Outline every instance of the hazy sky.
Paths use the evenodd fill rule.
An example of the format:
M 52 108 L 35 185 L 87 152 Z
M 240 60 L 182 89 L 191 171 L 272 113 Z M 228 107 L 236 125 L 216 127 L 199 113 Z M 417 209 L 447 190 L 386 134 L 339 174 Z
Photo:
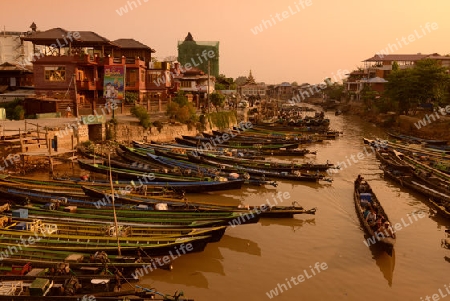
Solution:
M 296 82 L 318 83 L 328 77 L 339 79 L 339 70 L 352 70 L 362 65 L 362 61 L 385 48 L 388 54 L 420 53 L 450 54 L 450 20 L 449 16 L 450 1 L 446 0 L 309 0 L 285 0 L 271 1 L 265 0 L 191 1 L 129 0 L 59 0 L 20 1 L 0 0 L 0 25 L 8 31 L 26 31 L 33 21 L 40 31 L 58 27 L 71 31 L 84 30 L 93 31 L 111 40 L 122 38 L 133 38 L 155 49 L 158 59 L 177 54 L 177 40 L 183 40 L 189 30 L 196 41 L 220 41 L 220 73 L 235 78 L 242 75 L 248 75 L 250 68 L 257 81 L 263 81 L 267 83 Z M 121 7 L 127 7 L 128 13 L 117 14 Z M 259 33 L 255 34 L 255 27 L 260 27 Z

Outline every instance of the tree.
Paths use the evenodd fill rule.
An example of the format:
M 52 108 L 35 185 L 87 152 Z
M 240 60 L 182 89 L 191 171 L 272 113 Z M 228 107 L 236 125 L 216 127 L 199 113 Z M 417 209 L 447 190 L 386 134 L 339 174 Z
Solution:
M 414 73 L 413 69 L 405 69 L 392 72 L 387 78 L 388 82 L 386 86 L 385 94 L 394 102 L 398 104 L 398 113 L 403 114 L 408 114 L 411 108 L 417 106 L 418 102 L 416 91 L 418 87 L 418 80 Z
M 172 62 L 177 61 L 177 56 L 173 55 L 172 55 L 165 57 L 163 61 L 168 62 Z
M 172 119 L 174 119 L 182 123 L 187 123 L 196 121 L 197 119 L 196 111 L 193 105 L 189 102 L 187 97 L 185 96 L 183 91 L 179 91 L 172 101 L 167 107 L 167 111 L 166 114 Z
M 377 93 L 369 86 L 371 85 L 365 85 L 361 91 L 360 94 L 361 98 L 366 106 L 367 109 L 370 110 L 372 109 L 373 102 L 375 101 L 376 95 Z
M 327 85 L 327 86 L 324 90 L 323 88 L 323 93 L 325 93 L 327 95 L 328 99 L 332 99 L 340 101 L 342 96 L 343 96 L 344 90 L 345 90 L 343 85 L 335 83 L 336 84 L 331 85 Z M 327 83 L 329 83 L 329 81 L 324 81 Z
M 177 103 L 180 107 L 187 105 L 189 102 L 188 103 L 188 98 L 185 96 L 184 91 L 180 90 L 173 99 L 173 102 Z
M 447 96 L 450 85 L 450 77 L 445 68 L 440 66 L 436 60 L 428 59 L 417 61 L 414 68 L 402 69 L 393 70 L 387 79 L 388 81 L 385 93 L 392 101 L 397 103 L 399 113 L 407 114 L 412 110 L 414 111 L 418 105 L 428 102 L 435 102 L 440 105 L 444 104 L 448 102 Z
M 394 61 L 392 64 L 392 71 L 398 71 L 399 69 L 399 65 L 397 61 Z
M 291 86 L 297 87 L 298 85 L 299 84 L 295 81 L 291 83 Z
M 131 114 L 138 118 L 140 121 L 141 126 L 142 126 L 146 129 L 150 127 L 150 116 L 145 108 L 141 106 L 135 106 L 130 109 Z
M 238 86 L 244 85 L 247 81 L 247 77 L 245 76 L 239 76 L 239 77 L 235 79 L 235 84 Z
M 215 90 L 232 90 L 236 89 L 236 86 L 234 82 L 233 78 L 227 78 L 224 74 L 220 74 L 216 79 Z
M 128 104 L 134 104 L 138 102 L 139 98 L 139 93 L 135 92 L 126 92 L 125 95 L 125 103 Z
M 447 95 L 450 84 L 450 77 L 445 67 L 440 66 L 436 60 L 428 59 L 417 61 L 414 70 L 421 88 L 419 92 L 418 98 L 420 103 L 424 103 L 428 101 L 434 101 L 438 104 L 444 104 L 444 100 Z
M 216 107 L 216 111 L 218 112 L 218 109 L 223 107 L 225 103 L 225 96 L 219 93 L 215 92 L 210 95 L 210 100 L 212 104 Z

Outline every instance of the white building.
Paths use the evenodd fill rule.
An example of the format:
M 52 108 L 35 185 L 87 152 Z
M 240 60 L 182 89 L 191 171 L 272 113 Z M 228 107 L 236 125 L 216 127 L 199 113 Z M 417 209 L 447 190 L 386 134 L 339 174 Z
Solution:
M 26 41 L 22 41 L 21 37 L 22 38 L 33 33 L 36 29 L 36 25 L 34 23 L 30 26 L 31 30 L 25 32 L 17 31 L 5 31 L 0 32 L 0 65 L 6 62 L 14 64 L 21 64 L 25 62 L 26 65 L 30 63 L 33 57 L 34 51 L 32 42 Z

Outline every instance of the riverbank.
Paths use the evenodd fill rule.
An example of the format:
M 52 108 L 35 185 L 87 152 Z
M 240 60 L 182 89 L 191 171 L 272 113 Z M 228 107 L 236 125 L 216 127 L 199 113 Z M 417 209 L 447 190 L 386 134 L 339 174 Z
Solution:
M 402 134 L 428 139 L 439 139 L 450 140 L 450 113 L 446 111 L 439 112 L 421 111 L 420 110 L 414 115 L 401 115 L 394 112 L 380 113 L 374 110 L 370 112 L 361 102 L 348 102 L 339 104 L 336 108 L 344 114 L 357 116 L 362 120 L 367 121 L 390 132 L 396 132 Z

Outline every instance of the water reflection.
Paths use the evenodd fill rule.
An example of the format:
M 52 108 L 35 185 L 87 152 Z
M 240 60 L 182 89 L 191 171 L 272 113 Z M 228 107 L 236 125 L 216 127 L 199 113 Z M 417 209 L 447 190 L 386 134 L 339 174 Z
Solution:
M 316 224 L 315 218 L 312 218 L 304 220 L 295 218 L 287 219 L 277 219 L 265 218 L 261 218 L 259 222 L 262 226 L 267 226 L 274 225 L 291 227 L 292 231 L 295 232 L 305 225 L 310 225 L 315 226 Z
M 219 243 L 212 243 L 207 245 L 207 246 L 203 252 L 190 254 L 183 256 L 175 260 L 173 264 L 174 268 L 172 271 L 156 271 L 151 273 L 151 280 L 147 277 L 141 279 L 141 283 L 148 283 L 152 281 L 158 281 L 171 284 L 177 284 L 202 288 L 208 288 L 208 281 L 204 273 L 213 273 L 225 276 L 224 268 L 222 262 L 224 258 L 219 249 Z
M 223 247 L 237 252 L 246 253 L 252 255 L 261 256 L 261 250 L 257 243 L 248 239 L 239 238 L 227 235 L 224 235 L 218 244 L 219 247 Z
M 176 284 L 186 286 L 191 286 L 199 288 L 208 288 L 209 283 L 205 275 L 201 272 L 187 268 L 178 266 L 171 271 L 165 271 L 159 270 L 155 271 L 148 275 L 140 279 L 139 284 L 145 286 L 152 286 L 152 283 L 155 281 L 172 284 Z
M 393 277 L 395 265 L 395 249 L 392 250 L 392 256 L 388 255 L 383 249 L 379 247 L 376 244 L 369 247 L 371 251 L 376 264 L 379 268 L 383 275 L 383 276 L 387 281 L 389 286 L 392 287 L 393 281 Z

